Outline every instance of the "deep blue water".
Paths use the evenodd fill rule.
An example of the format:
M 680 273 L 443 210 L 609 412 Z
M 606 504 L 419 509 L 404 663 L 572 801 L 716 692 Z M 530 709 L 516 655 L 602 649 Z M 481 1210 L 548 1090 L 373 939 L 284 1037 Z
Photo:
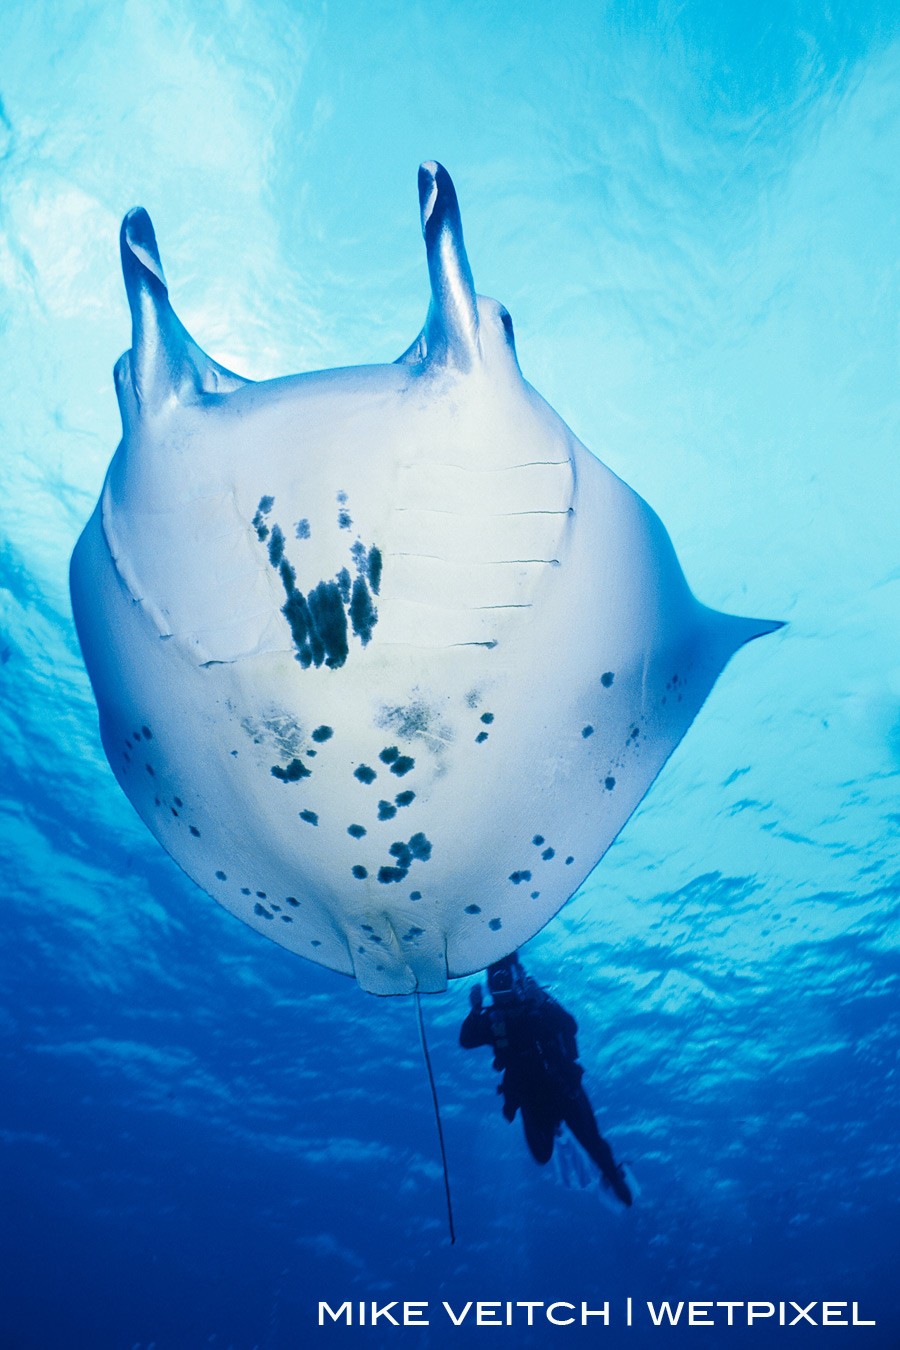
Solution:
M 4 1350 L 290 1349 L 310 1344 L 556 1344 L 580 1338 L 576 1328 L 451 1329 L 440 1300 L 611 1300 L 613 1327 L 586 1332 L 595 1343 L 749 1345 L 832 1339 L 878 1348 L 900 1345 L 897 1046 L 900 704 L 897 422 L 898 33 L 888 3 L 495 4 L 133 3 L 0 6 L 0 363 L 0 739 L 2 876 L 0 1343 Z M 428 292 L 415 197 L 416 165 L 432 156 L 455 174 L 477 286 L 513 312 L 522 370 L 592 448 L 661 512 L 697 596 L 721 609 L 786 618 L 790 627 L 736 656 L 665 771 L 589 882 L 525 952 L 526 964 L 577 1015 L 587 1080 L 602 1126 L 641 1188 L 628 1214 L 536 1167 L 500 1113 L 487 1058 L 456 1048 L 468 981 L 424 1002 L 453 1180 L 459 1243 L 448 1246 L 430 1100 L 409 999 L 378 1000 L 254 935 L 191 885 L 139 823 L 107 769 L 71 619 L 65 572 L 119 434 L 110 367 L 130 338 L 117 254 L 118 219 L 136 201 L 152 210 L 181 314 L 214 357 L 254 377 L 395 357 L 419 330 Z M 875 1328 L 663 1330 L 621 1324 L 625 1296 L 645 1299 L 854 1300 Z M 430 1299 L 430 1328 L 318 1331 L 317 1300 Z

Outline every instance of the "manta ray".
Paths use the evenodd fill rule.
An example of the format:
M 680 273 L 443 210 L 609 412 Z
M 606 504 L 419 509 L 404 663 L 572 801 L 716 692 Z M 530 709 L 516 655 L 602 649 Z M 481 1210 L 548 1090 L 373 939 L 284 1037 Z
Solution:
M 70 586 L 78 635 L 97 701 L 103 747 L 121 787 L 154 836 L 192 879 L 239 919 L 299 955 L 356 978 L 363 989 L 380 995 L 434 991 L 507 955 L 541 929 L 585 880 L 650 787 L 736 648 L 782 625 L 715 612 L 693 598 L 661 520 L 643 500 L 591 453 L 521 374 L 508 310 L 475 292 L 454 185 L 443 166 L 429 161 L 419 169 L 419 198 L 432 297 L 422 331 L 398 361 L 250 382 L 206 356 L 172 309 L 151 220 L 142 208 L 128 212 L 121 228 L 122 265 L 133 325 L 132 344 L 114 368 L 123 432 L 94 511 L 73 552 Z

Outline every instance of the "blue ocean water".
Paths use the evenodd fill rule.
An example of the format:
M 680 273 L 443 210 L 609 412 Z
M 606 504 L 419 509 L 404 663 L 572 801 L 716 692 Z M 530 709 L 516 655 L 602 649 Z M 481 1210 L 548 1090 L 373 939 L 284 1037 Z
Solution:
M 583 1333 L 598 1344 L 773 1344 L 831 1334 L 807 1327 L 653 1328 L 645 1300 L 856 1300 L 868 1325 L 838 1338 L 880 1349 L 900 1344 L 897 1044 L 900 704 L 897 428 L 898 29 L 889 3 L 709 3 L 328 4 L 89 2 L 0 6 L 0 263 L 3 396 L 0 408 L 0 854 L 2 862 L 0 1345 L 5 1349 L 288 1350 L 309 1344 L 554 1344 L 583 1336 L 573 1327 L 452 1328 L 441 1300 L 610 1301 L 610 1324 Z M 578 1016 L 582 1057 L 601 1126 L 640 1186 L 630 1213 L 537 1167 L 501 1114 L 487 1057 L 457 1048 L 469 980 L 424 1001 L 456 1205 L 458 1244 L 449 1247 L 431 1104 L 410 1000 L 380 1000 L 258 938 L 191 885 L 142 827 L 108 771 L 70 615 L 66 565 L 119 436 L 110 367 L 130 339 L 116 244 L 121 214 L 139 201 L 152 211 L 181 315 L 215 358 L 253 377 L 396 357 L 419 330 L 428 294 L 414 183 L 418 162 L 433 156 L 455 175 L 476 282 L 513 312 L 522 370 L 586 442 L 662 514 L 697 596 L 720 609 L 785 618 L 790 627 L 737 655 L 651 792 L 584 888 L 523 953 L 529 969 Z M 317 1328 L 317 1301 L 429 1300 L 430 1327 Z

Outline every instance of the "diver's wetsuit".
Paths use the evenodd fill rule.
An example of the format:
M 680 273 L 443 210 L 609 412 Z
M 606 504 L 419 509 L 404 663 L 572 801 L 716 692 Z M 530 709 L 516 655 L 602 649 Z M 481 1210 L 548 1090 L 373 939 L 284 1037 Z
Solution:
M 631 1205 L 631 1193 L 605 1139 L 600 1135 L 591 1104 L 581 1083 L 584 1070 L 577 1061 L 576 1021 L 561 1005 L 526 976 L 516 1001 L 473 1008 L 460 1028 L 460 1045 L 467 1049 L 489 1044 L 494 1051 L 494 1068 L 504 1073 L 498 1090 L 504 1097 L 503 1115 L 511 1122 L 520 1109 L 526 1140 L 532 1156 L 542 1165 L 550 1161 L 559 1124 L 565 1123 L 624 1204 Z

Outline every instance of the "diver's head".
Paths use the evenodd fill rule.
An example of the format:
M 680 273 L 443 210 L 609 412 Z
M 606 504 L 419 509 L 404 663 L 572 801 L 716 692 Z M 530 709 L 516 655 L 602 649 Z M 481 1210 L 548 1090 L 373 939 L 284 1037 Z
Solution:
M 524 970 L 519 961 L 517 953 L 513 953 L 488 967 L 487 976 L 488 988 L 494 1003 L 501 1006 L 518 1002 L 522 996 L 526 978 Z

